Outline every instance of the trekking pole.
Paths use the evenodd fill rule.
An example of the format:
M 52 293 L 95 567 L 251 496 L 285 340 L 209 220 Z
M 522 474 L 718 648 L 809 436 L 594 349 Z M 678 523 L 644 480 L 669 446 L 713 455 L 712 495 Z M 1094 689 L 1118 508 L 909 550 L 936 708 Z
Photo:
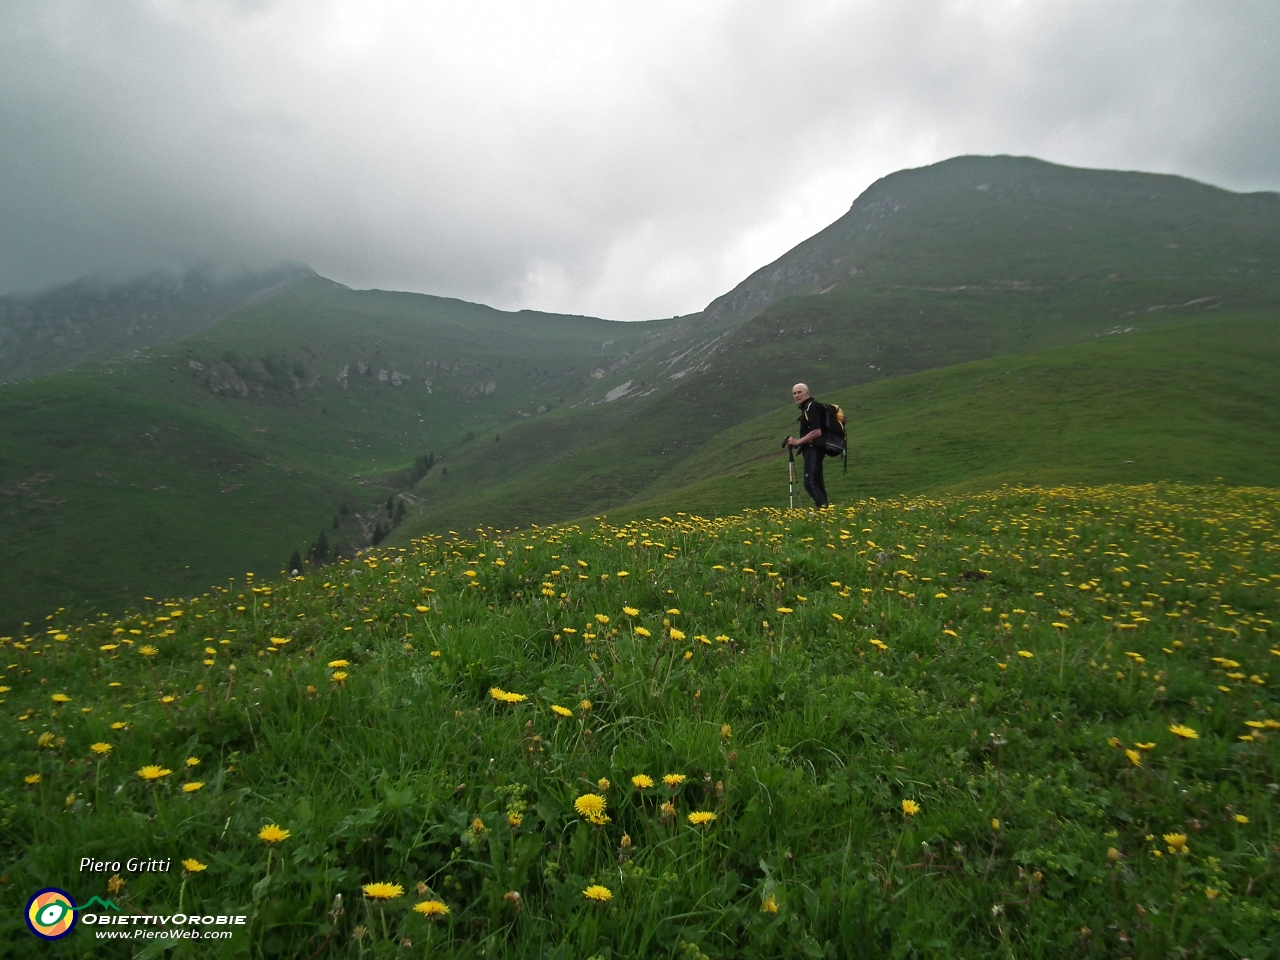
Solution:
M 789 509 L 794 510 L 794 485 L 795 475 L 794 447 L 789 447 Z

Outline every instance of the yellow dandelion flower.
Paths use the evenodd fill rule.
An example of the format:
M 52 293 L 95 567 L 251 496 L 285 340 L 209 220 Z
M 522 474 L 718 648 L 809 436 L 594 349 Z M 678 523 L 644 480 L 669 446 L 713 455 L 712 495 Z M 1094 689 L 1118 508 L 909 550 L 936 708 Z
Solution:
M 55 736 L 52 732 L 46 731 L 40 734 L 37 739 L 37 748 L 45 748 L 53 746 L 57 740 Z
M 328 662 L 327 667 L 338 669 L 350 667 L 350 661 L 343 659 L 338 659 Z
M 1164 840 L 1168 846 L 1169 852 L 1175 854 L 1184 854 L 1188 852 L 1187 839 L 1185 835 L 1178 833 L 1172 833 L 1163 835 Z
M 172 770 L 156 765 L 147 765 L 137 770 L 137 775 L 143 779 L 149 781 L 154 781 L 172 774 Z
M 1155 742 L 1148 742 L 1146 743 L 1135 743 L 1134 746 L 1138 749 L 1144 751 L 1149 751 L 1155 748 Z
M 121 721 L 115 721 L 110 726 L 112 730 L 121 730 L 126 728 L 127 724 Z
M 497 701 L 513 704 L 519 703 L 528 700 L 527 695 L 520 694 L 503 690 L 497 687 L 492 687 L 489 691 L 490 696 Z
M 56 693 L 51 696 L 51 698 L 55 703 L 62 704 L 70 702 L 72 698 L 64 693 Z
M 771 895 L 763 901 L 760 912 L 775 915 L 778 913 L 778 903 L 775 895 Z
M 267 843 L 274 844 L 278 843 L 286 839 L 291 835 L 291 831 L 281 828 L 275 824 L 271 823 L 264 826 L 257 835 L 259 839 Z
M 583 892 L 584 898 L 594 901 L 603 903 L 612 899 L 613 895 L 611 891 L 604 885 L 594 884 L 587 887 Z
M 776 608 L 777 612 L 785 615 L 793 612 L 793 609 L 788 607 L 781 606 Z
M 714 812 L 706 811 L 695 811 L 688 814 L 687 818 L 690 823 L 695 826 L 701 826 L 712 822 L 716 820 L 717 816 Z
M 570 709 L 556 704 L 552 704 L 551 707 L 552 712 L 558 716 L 563 717 L 572 717 L 573 713 Z
M 37 784 L 42 781 L 42 775 L 38 773 L 24 775 L 24 783 L 29 786 Z
M 1024 650 L 1017 651 L 1019 657 L 1028 659 L 1033 658 L 1034 654 L 1028 651 Z
M 1216 900 L 1219 895 L 1219 891 L 1206 885 L 1204 892 L 1207 899 L 1211 901 Z
M 1183 739 L 1198 739 L 1199 735 L 1196 731 L 1188 726 L 1177 724 L 1172 724 L 1169 728 L 1170 732 Z
M 914 801 L 909 799 L 904 799 L 901 804 L 902 811 L 905 816 L 911 817 L 919 813 L 921 809 L 920 805 Z
M 404 892 L 402 885 L 386 882 L 375 882 L 362 885 L 362 890 L 366 898 L 378 900 L 389 900 L 399 898 Z
M 183 792 L 188 794 L 198 792 L 205 784 L 201 781 L 193 781 L 183 784 L 182 788 Z
M 671 628 L 669 632 L 672 639 L 678 641 L 682 641 L 686 639 L 686 636 L 684 632 L 675 628 Z
M 1130 749 L 1125 749 L 1125 755 L 1134 766 L 1141 766 L 1142 764 L 1141 756 L 1136 750 Z
M 598 613 L 594 615 L 594 618 L 598 624 L 602 625 L 606 625 L 610 622 L 610 618 L 607 615 Z
M 141 655 L 149 657 L 154 656 L 159 652 L 157 648 L 148 644 L 140 648 L 139 652 Z
M 641 626 L 634 627 L 634 632 L 638 635 L 646 638 L 651 637 L 651 632 L 647 629 Z
M 581 711 L 586 712 L 590 712 L 592 709 L 592 701 L 585 699 L 580 702 L 579 707 Z
M 729 740 L 732 734 L 732 728 L 730 724 L 726 723 L 721 725 L 720 733 L 723 740 Z
M 100 755 L 108 755 L 114 747 L 110 744 L 102 742 L 97 742 L 90 745 L 90 750 L 94 753 Z
M 198 758 L 193 756 L 188 758 L 185 762 L 185 767 L 192 768 L 199 765 L 202 761 Z
M 626 616 L 631 617 L 637 616 L 640 611 L 636 608 L 628 606 L 623 606 L 623 612 Z
M 429 612 L 430 608 L 428 606 L 419 604 L 414 608 L 420 613 L 425 613 Z
M 663 777 L 664 784 L 670 788 L 674 788 L 679 786 L 687 779 L 686 775 L 680 774 L 668 774 Z
M 611 787 L 611 783 L 608 778 L 602 777 L 598 780 L 597 786 L 600 790 L 605 791 L 609 790 Z
M 207 869 L 207 865 L 193 858 L 189 858 L 181 861 L 182 865 L 187 872 L 194 873 L 198 873 Z
M 1235 814 L 1234 817 L 1235 822 L 1242 825 L 1250 823 L 1249 819 L 1246 815 L 1240 814 Z
M 1002 828 L 998 818 L 991 818 L 991 827 L 993 831 L 998 831 Z
M 348 677 L 347 673 L 339 670 L 334 672 L 331 677 L 334 682 L 340 685 L 344 684 Z
M 631 777 L 632 784 L 638 789 L 651 789 L 654 785 L 652 778 L 644 774 L 637 774 Z
M 413 908 L 414 911 L 430 919 L 434 919 L 448 915 L 451 909 L 444 903 L 438 900 L 427 900 L 417 903 Z
M 574 802 L 574 808 L 581 815 L 585 817 L 599 816 L 603 814 L 607 805 L 607 799 L 599 794 L 588 794 L 580 795 Z

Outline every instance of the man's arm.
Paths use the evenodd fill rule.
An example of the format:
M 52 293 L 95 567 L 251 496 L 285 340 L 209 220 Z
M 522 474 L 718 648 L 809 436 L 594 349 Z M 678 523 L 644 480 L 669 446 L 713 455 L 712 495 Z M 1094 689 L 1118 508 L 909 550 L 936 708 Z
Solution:
M 818 439 L 822 434 L 822 430 L 818 429 L 814 429 L 800 438 L 787 438 L 787 445 L 795 447 L 799 447 Z
M 797 439 L 788 438 L 788 445 L 795 447 L 799 447 L 817 440 L 822 436 L 825 423 L 825 410 L 821 411 L 820 416 L 816 418 L 810 418 L 810 411 L 819 406 L 813 401 L 809 401 L 807 406 L 803 408 L 804 412 L 804 419 L 811 423 L 817 421 L 817 426 L 801 437 Z

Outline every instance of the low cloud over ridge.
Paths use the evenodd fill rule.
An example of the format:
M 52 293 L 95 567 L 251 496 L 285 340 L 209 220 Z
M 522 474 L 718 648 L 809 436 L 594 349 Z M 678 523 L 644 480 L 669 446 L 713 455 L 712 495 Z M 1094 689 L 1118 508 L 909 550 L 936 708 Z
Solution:
M 124 0 L 109 4 L 49 1 L 0 10 L 0 291 L 29 290 L 89 273 L 132 274 L 163 266 L 301 261 L 349 285 L 428 291 L 496 304 L 635 319 L 693 311 L 840 214 L 878 176 L 963 153 L 1028 153 L 1061 163 L 1179 173 L 1242 190 L 1280 188 L 1280 9 L 1271 4 L 966 3 L 432 4 L 338 0 Z

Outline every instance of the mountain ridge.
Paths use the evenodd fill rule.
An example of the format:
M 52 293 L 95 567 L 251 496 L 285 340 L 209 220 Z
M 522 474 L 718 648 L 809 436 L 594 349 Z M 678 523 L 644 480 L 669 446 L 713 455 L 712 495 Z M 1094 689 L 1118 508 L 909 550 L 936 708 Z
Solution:
M 1072 169 L 1019 158 L 959 158 L 886 178 L 835 224 L 734 288 L 755 291 L 759 303 L 739 309 L 731 291 L 696 315 L 633 323 L 495 308 L 422 294 L 353 290 L 316 275 L 301 277 L 179 340 L 0 388 L 0 522 L 11 538 L 2 601 L 29 616 L 70 601 L 118 605 L 137 591 L 181 593 L 246 569 L 273 570 L 294 550 L 305 556 L 326 531 L 327 546 L 353 550 L 398 524 L 391 541 L 475 524 L 553 522 L 649 502 L 716 474 L 714 452 L 739 425 L 776 414 L 796 379 L 808 382 L 820 398 L 923 371 L 1094 342 L 1135 326 L 1149 332 L 1213 316 L 1280 315 L 1280 206 L 1273 195 L 1239 195 L 1175 178 Z

